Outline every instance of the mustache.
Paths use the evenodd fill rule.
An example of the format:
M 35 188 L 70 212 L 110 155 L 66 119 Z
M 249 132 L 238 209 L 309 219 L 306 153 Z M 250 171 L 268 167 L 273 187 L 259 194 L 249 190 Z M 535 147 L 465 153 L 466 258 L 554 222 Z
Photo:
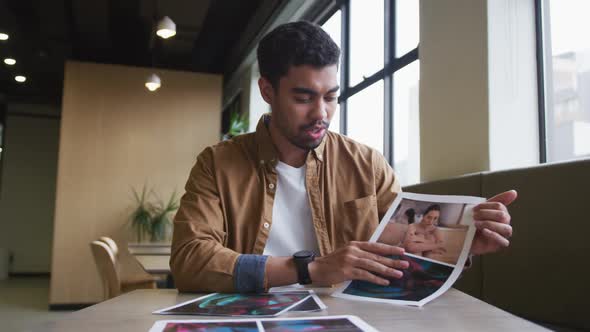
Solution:
M 323 128 L 321 129 L 328 129 L 330 122 L 326 120 L 321 120 L 319 121 L 315 121 L 307 125 L 302 126 L 301 129 L 303 131 L 309 130 L 319 126 Z

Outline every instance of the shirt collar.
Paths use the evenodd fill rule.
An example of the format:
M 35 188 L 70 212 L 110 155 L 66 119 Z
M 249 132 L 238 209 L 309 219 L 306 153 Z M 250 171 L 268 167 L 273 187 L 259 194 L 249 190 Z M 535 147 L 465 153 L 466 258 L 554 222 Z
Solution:
M 277 150 L 272 141 L 268 127 L 269 122 L 271 117 L 271 113 L 265 113 L 260 119 L 257 125 L 255 135 L 257 143 L 259 164 L 263 165 L 268 162 L 274 166 L 277 164 L 279 159 Z M 312 150 L 312 154 L 318 161 L 323 161 L 323 154 L 326 142 L 326 138 L 324 137 L 321 142 L 316 148 Z

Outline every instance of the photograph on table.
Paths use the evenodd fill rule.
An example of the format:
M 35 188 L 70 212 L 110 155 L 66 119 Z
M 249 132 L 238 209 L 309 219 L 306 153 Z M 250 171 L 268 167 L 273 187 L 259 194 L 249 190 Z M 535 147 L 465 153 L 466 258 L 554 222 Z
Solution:
M 315 312 L 323 310 L 327 308 L 325 304 L 319 299 L 316 294 L 312 294 L 311 296 L 306 299 L 302 302 L 293 307 L 288 311 L 292 312 Z
M 339 317 L 316 317 L 289 319 L 261 320 L 261 324 L 265 332 L 287 332 L 291 331 L 296 332 L 306 331 L 323 332 L 335 332 L 348 331 L 353 332 L 374 331 L 374 329 L 357 317 L 353 316 L 343 316 Z
M 346 331 L 357 332 L 374 332 L 378 331 L 358 317 L 349 315 L 344 316 L 321 316 L 305 318 L 281 318 L 259 319 L 235 319 L 213 320 L 163 320 L 155 322 L 149 332 L 184 332 L 188 331 L 249 332 L 299 332 L 303 331 L 336 332 Z
M 287 311 L 294 310 L 300 311 L 320 310 L 326 307 L 312 290 L 304 290 L 300 291 L 289 291 L 254 294 L 228 294 L 214 293 L 178 304 L 174 306 L 155 311 L 154 314 L 173 315 L 203 315 L 226 316 L 265 317 L 277 316 Z M 317 302 L 315 306 L 305 301 L 310 300 Z M 303 304 L 307 304 L 299 309 L 296 308 Z
M 204 322 L 192 321 L 174 321 L 166 322 L 163 326 L 159 326 L 161 321 L 158 321 L 150 331 L 167 332 L 221 332 L 259 332 L 257 321 L 234 321 L 230 322 L 218 321 L 208 321 Z
M 382 243 L 405 248 L 405 254 L 401 256 L 390 256 L 390 258 L 408 261 L 409 268 L 402 270 L 403 276 L 399 279 L 385 277 L 391 284 L 384 286 L 358 280 L 348 282 L 334 292 L 334 296 L 367 301 L 418 306 L 422 306 L 442 294 L 452 286 L 462 271 L 468 255 L 475 232 L 473 221 L 473 207 L 486 199 L 478 197 L 429 195 L 406 193 L 401 193 L 394 201 L 369 241 Z

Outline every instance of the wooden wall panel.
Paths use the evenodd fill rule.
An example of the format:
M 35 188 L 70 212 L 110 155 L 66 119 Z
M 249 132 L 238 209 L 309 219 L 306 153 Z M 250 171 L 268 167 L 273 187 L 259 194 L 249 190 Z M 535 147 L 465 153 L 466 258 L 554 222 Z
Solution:
M 102 289 L 88 243 L 102 235 L 109 235 L 120 241 L 127 237 L 127 218 L 133 207 L 131 187 L 140 188 L 145 184 L 152 186 L 164 199 L 175 190 L 181 194 L 190 169 L 198 153 L 206 147 L 219 141 L 222 77 L 217 75 L 158 70 L 154 71 L 162 78 L 162 87 L 155 93 L 149 93 L 144 86 L 145 78 L 154 70 L 143 68 L 74 62 L 66 63 L 59 152 L 50 304 L 91 303 L 101 301 Z

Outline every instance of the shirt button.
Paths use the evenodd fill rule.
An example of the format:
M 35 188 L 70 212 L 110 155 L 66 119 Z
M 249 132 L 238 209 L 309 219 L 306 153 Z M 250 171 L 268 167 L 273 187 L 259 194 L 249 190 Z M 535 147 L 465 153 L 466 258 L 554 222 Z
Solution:
M 270 226 L 271 225 L 267 222 L 266 221 L 263 225 L 265 229 L 268 229 Z
M 275 186 L 273 183 L 269 183 L 268 187 L 270 187 L 268 188 L 272 190 L 276 187 Z

